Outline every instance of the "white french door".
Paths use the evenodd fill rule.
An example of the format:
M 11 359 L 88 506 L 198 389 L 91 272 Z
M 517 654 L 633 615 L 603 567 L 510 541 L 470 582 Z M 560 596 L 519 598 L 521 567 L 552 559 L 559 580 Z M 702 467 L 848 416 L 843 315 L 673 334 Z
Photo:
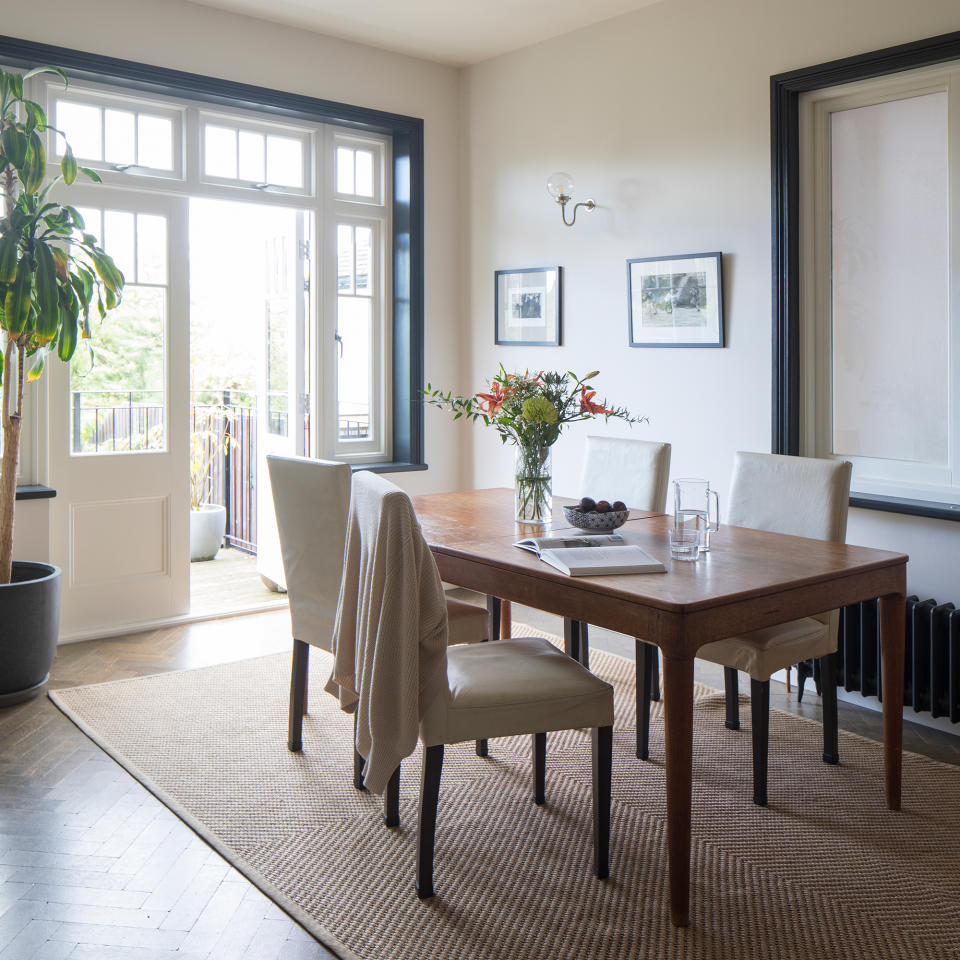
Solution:
M 305 329 L 310 312 L 309 256 L 310 216 L 301 210 L 272 211 L 263 234 L 266 280 L 263 307 L 263 351 L 260 358 L 258 379 L 257 480 L 257 568 L 261 575 L 282 588 L 286 587 L 266 455 L 304 456 L 306 452 L 305 418 L 309 402 L 306 392 Z
M 80 343 L 72 363 L 48 365 L 48 476 L 59 495 L 51 502 L 51 558 L 63 569 L 62 638 L 71 639 L 134 627 L 188 613 L 189 604 L 189 507 L 188 486 L 189 322 L 187 200 L 173 196 L 109 190 L 105 185 L 91 189 L 73 185 L 70 198 L 127 278 L 122 304 L 102 321 L 92 310 L 92 338 Z

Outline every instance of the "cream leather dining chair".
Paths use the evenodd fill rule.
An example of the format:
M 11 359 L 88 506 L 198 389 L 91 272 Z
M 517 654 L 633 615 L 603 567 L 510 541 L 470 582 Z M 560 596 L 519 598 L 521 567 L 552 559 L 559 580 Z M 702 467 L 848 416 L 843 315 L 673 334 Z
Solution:
M 579 487 L 582 496 L 622 500 L 632 509 L 664 513 L 666 504 L 672 448 L 669 443 L 645 441 L 637 439 L 588 436 Z M 642 711 L 642 704 L 659 698 L 659 660 L 656 646 L 635 637 L 637 716 L 637 757 L 647 760 L 649 736 L 649 709 Z M 588 624 L 565 618 L 564 627 L 565 647 L 568 653 L 589 668 L 589 641 Z
M 420 529 L 410 498 L 392 483 L 374 473 L 355 474 L 338 617 L 334 633 L 334 665 L 327 691 L 337 696 L 342 709 L 355 714 L 355 748 L 365 759 L 364 782 L 376 794 L 398 779 L 400 762 L 422 742 L 423 754 L 417 843 L 416 892 L 421 899 L 433 896 L 433 857 L 439 789 L 445 745 L 487 738 L 533 734 L 535 803 L 545 802 L 546 732 L 592 727 L 594 832 L 594 872 L 601 878 L 608 876 L 612 756 L 613 689 L 543 638 L 506 639 L 487 644 L 447 646 L 448 617 L 438 570 Z
M 351 491 L 351 467 L 344 463 L 314 459 L 268 455 L 267 459 L 288 594 L 293 640 L 293 648 L 288 729 L 288 748 L 295 753 L 302 749 L 302 719 L 307 707 L 308 658 L 311 645 L 330 651 L 339 595 Z M 479 642 L 487 638 L 487 612 L 478 607 L 452 598 L 447 601 L 451 643 Z M 355 757 L 355 784 L 362 789 L 357 761 Z M 388 824 L 394 818 L 388 810 Z
M 836 677 L 833 656 L 838 646 L 839 609 L 703 645 L 695 656 L 723 666 L 726 692 L 726 727 L 739 730 L 738 670 L 750 675 L 754 779 L 754 803 L 766 806 L 769 729 L 769 680 L 774 673 L 805 659 L 820 659 L 823 720 L 823 761 L 832 764 L 839 763 Z M 736 454 L 725 523 L 814 539 L 841 542 L 845 541 L 852 465 L 848 462 L 765 454 L 740 452 Z M 641 708 L 649 715 L 649 701 Z

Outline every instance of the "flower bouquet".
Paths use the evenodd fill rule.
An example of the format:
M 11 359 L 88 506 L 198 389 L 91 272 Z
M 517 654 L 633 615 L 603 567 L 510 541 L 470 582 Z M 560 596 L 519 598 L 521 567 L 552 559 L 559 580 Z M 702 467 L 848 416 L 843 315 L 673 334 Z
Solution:
M 565 424 L 599 417 L 620 419 L 630 424 L 646 421 L 647 417 L 634 417 L 625 408 L 610 406 L 606 399 L 599 401 L 589 381 L 598 376 L 600 371 L 593 371 L 581 378 L 570 372 L 508 373 L 501 364 L 499 372 L 490 382 L 490 392 L 480 392 L 470 397 L 455 396 L 428 385 L 424 391 L 427 403 L 453 412 L 455 420 L 464 417 L 495 427 L 503 443 L 510 443 L 516 446 L 515 490 L 516 518 L 519 522 L 543 524 L 552 518 L 552 475 L 551 450 Z

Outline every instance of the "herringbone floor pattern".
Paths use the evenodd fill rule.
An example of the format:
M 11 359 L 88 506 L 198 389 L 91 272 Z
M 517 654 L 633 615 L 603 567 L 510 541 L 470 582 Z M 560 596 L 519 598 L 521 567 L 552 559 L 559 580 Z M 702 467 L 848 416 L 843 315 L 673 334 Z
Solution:
M 0 712 L 0 960 L 213 960 L 297 960 L 331 956 L 90 741 L 43 696 Z M 61 646 L 52 673 L 51 688 L 67 687 L 212 664 L 289 649 L 289 617 L 285 610 L 238 618 L 212 621 L 131 636 Z M 938 759 L 960 763 L 959 738 L 907 724 L 905 746 Z M 841 703 L 841 726 L 879 740 L 880 716 Z M 631 655 L 633 641 L 597 630 L 592 636 L 596 647 Z M 517 609 L 514 616 L 556 634 L 558 621 L 537 612 Z M 775 703 L 780 708 L 815 717 L 817 700 L 809 694 L 798 711 L 796 700 Z M 698 666 L 698 679 L 718 687 L 718 678 Z
M 44 696 L 0 712 L 0 960 L 282 960 L 325 958 L 332 956 L 73 726 Z M 50 686 L 70 686 L 236 659 L 289 648 L 289 617 L 283 612 L 192 625 L 132 637 L 61 646 Z

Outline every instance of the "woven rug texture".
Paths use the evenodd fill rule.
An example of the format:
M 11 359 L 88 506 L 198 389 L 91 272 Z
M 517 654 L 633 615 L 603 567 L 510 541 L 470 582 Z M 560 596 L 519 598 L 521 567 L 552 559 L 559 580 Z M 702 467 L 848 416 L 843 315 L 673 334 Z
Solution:
M 695 702 L 691 927 L 679 931 L 670 924 L 667 905 L 666 820 L 662 713 L 657 703 L 651 725 L 651 763 L 636 760 L 634 661 L 593 650 L 590 666 L 617 689 L 610 879 L 600 882 L 591 873 L 592 833 L 589 731 L 572 731 L 548 735 L 547 805 L 533 805 L 530 737 L 496 739 L 484 760 L 467 744 L 446 748 L 441 785 L 436 846 L 435 899 L 420 903 L 413 886 L 420 751 L 402 765 L 401 828 L 389 831 L 381 821 L 381 800 L 352 786 L 352 722 L 321 689 L 330 669 L 330 655 L 312 649 L 310 703 L 301 755 L 285 749 L 290 657 L 277 655 L 192 670 L 57 691 L 49 695 L 84 731 L 340 957 L 368 960 L 503 960 L 513 958 L 812 960 L 957 960 L 960 956 L 960 769 L 905 753 L 903 812 L 885 809 L 881 745 L 841 731 L 839 767 L 822 764 L 822 730 L 817 724 L 773 710 L 770 721 L 770 807 L 753 805 L 749 709 L 744 709 L 741 732 L 724 728 L 722 695 L 698 685 Z

